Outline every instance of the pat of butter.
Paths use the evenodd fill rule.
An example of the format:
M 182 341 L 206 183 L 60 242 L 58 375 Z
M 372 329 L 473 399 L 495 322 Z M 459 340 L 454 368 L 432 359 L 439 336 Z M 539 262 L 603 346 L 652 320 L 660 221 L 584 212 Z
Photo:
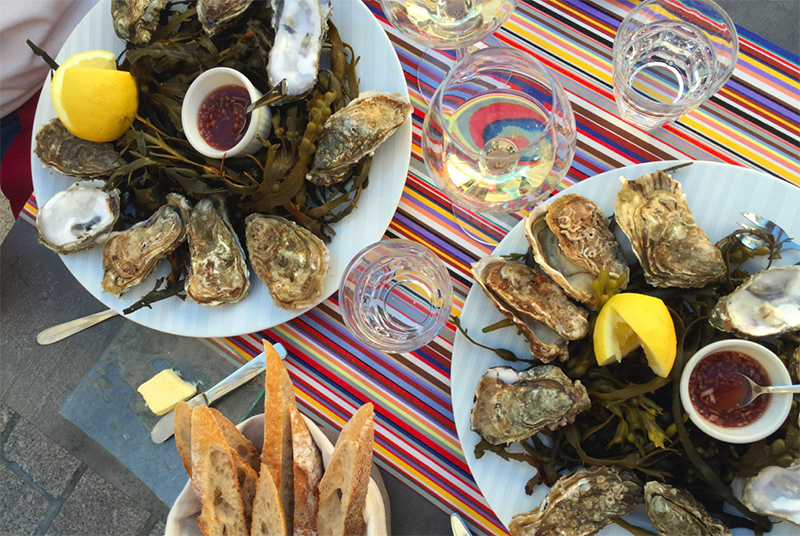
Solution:
M 139 386 L 137 390 L 143 397 L 148 408 L 157 415 L 163 415 L 174 409 L 179 402 L 187 400 L 196 394 L 196 387 L 186 382 L 180 378 L 174 370 L 167 369 L 160 372 L 152 378 Z

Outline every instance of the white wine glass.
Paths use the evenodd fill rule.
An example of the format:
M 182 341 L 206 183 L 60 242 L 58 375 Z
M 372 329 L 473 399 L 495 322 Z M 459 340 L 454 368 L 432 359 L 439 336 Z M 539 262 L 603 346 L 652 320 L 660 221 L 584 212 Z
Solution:
M 528 53 L 508 47 L 481 49 L 456 65 L 433 96 L 425 117 L 422 134 L 422 149 L 427 170 L 439 187 L 453 203 L 453 211 L 463 230 L 474 239 L 485 244 L 495 245 L 499 239 L 486 231 L 487 219 L 480 214 L 511 214 L 534 205 L 548 196 L 565 175 L 572 162 L 576 145 L 575 119 L 566 93 L 550 71 Z
M 432 95 L 455 63 L 462 60 L 467 54 L 469 47 L 481 41 L 494 45 L 487 40 L 510 16 L 515 9 L 519 0 L 381 0 L 383 11 L 391 24 L 412 40 L 428 48 L 424 54 L 418 67 L 417 78 L 419 90 L 426 102 L 430 102 Z M 432 53 L 430 49 L 443 50 L 454 49 L 456 53 L 455 62 L 445 60 L 439 55 Z

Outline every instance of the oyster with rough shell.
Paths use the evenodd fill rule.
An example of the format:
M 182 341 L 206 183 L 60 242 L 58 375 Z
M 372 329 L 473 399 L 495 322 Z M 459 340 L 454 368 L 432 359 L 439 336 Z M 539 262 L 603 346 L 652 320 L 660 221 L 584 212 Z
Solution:
M 236 303 L 245 298 L 250 288 L 249 271 L 246 264 L 244 251 L 229 219 L 224 198 L 215 195 L 204 198 L 195 206 L 187 225 L 187 235 L 191 264 L 185 283 L 186 295 L 201 305 L 216 305 Z
M 305 228 L 280 217 L 257 214 L 252 214 L 246 218 L 246 244 L 251 265 L 257 276 L 267 285 L 274 303 L 282 308 L 292 310 L 300 309 L 317 304 L 322 296 L 324 278 L 328 271 L 330 256 L 327 248 L 321 240 Z
M 146 45 L 150 42 L 153 32 L 157 29 L 162 9 L 168 4 L 170 0 L 111 0 L 111 10 L 114 29 L 118 37 L 135 45 L 142 46 Z
M 727 269 L 720 251 L 696 224 L 686 202 L 680 184 L 663 171 L 657 171 L 630 181 L 621 178 L 622 186 L 616 200 L 616 220 L 622 230 L 629 237 L 634 253 L 640 262 L 647 283 L 657 287 L 699 288 L 719 279 Z
M 103 181 L 83 181 L 74 184 L 66 190 L 55 194 L 39 209 L 36 220 L 38 231 L 38 243 L 59 254 L 66 254 L 89 249 L 106 241 L 118 219 L 120 211 L 119 194 L 117 190 L 106 192 L 102 190 Z
M 590 536 L 618 518 L 629 513 L 642 502 L 643 491 L 642 484 L 633 474 L 613 466 L 600 467 L 583 468 L 562 477 L 556 482 L 540 505 L 529 512 L 515 515 L 512 519 L 509 528 L 512 536 Z
M 629 270 L 621 246 L 609 228 L 604 214 L 594 202 L 578 194 L 568 194 L 555 199 L 547 205 L 540 205 L 525 218 L 524 225 L 525 234 L 536 261 L 545 273 L 561 286 L 570 297 L 586 305 L 593 310 L 597 310 L 597 303 L 592 291 L 592 284 L 602 270 L 607 270 L 611 279 L 618 279 L 624 275 L 627 281 Z
M 770 466 L 762 469 L 757 476 L 748 479 L 744 487 L 742 495 L 742 502 L 750 509 L 760 514 L 773 516 L 800 526 L 800 461 L 796 461 L 791 467 Z
M 274 43 L 270 51 L 269 62 L 267 68 L 270 87 L 276 86 L 286 78 L 288 95 L 302 96 L 308 93 L 316 83 L 319 70 L 319 61 L 326 29 L 319 0 L 270 0 L 273 11 L 273 27 L 275 31 Z
M 581 339 L 587 335 L 589 327 L 588 320 L 588 311 L 570 301 L 561 287 L 535 270 L 524 264 L 506 260 L 498 256 L 489 256 L 472 265 L 472 271 L 474 278 L 501 313 L 513 322 L 529 343 L 532 354 L 543 362 L 548 363 L 556 359 L 566 360 L 568 356 L 568 341 Z
M 498 445 L 527 439 L 545 428 L 553 430 L 574 421 L 577 414 L 589 408 L 591 404 L 587 391 L 580 381 L 572 382 L 558 367 L 551 365 L 542 365 L 519 371 L 509 367 L 493 367 L 482 375 L 475 393 L 475 400 L 471 415 L 471 428 L 492 445 Z
M 103 268 L 104 274 L 101 284 L 104 291 L 118 297 L 127 290 L 143 281 L 159 266 L 160 262 L 179 246 L 186 239 L 186 225 L 191 209 L 190 203 L 181 195 L 171 192 L 167 197 L 167 203 L 154 212 L 147 220 L 140 222 L 126 230 L 112 235 L 106 243 L 103 254 Z
M 254 0 L 198 0 L 197 5 L 197 14 L 203 28 L 207 35 L 212 36 L 219 32 L 246 12 Z
M 318 144 L 313 165 L 306 178 L 314 184 L 325 186 L 337 183 L 345 179 L 349 171 L 364 158 L 373 154 L 378 147 L 407 120 L 413 108 L 399 93 L 388 94 L 376 91 L 366 91 L 330 117 L 326 122 Z
M 657 532 L 662 536 L 732 536 L 726 526 L 710 516 L 706 510 L 689 492 L 652 480 L 645 485 L 645 494 L 644 499 L 646 511 Z
M 800 266 L 774 267 L 760 271 L 749 278 L 730 294 L 721 298 L 712 312 L 709 322 L 717 329 L 735 334 L 740 337 L 755 338 L 778 335 L 788 332 L 800 330 Z
M 36 135 L 36 142 L 35 153 L 44 166 L 54 168 L 66 175 L 82 178 L 91 178 L 107 176 L 123 164 L 119 154 L 110 143 L 101 143 L 84 140 L 75 136 L 65 128 L 60 119 L 56 118 L 43 126 Z

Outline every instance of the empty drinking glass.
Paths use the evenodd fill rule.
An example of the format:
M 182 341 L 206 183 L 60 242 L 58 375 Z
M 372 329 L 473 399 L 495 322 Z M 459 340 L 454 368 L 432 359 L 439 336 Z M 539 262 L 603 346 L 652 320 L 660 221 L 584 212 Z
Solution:
M 340 307 L 344 323 L 353 335 L 365 344 L 378 350 L 394 352 L 406 352 L 422 347 L 434 339 L 449 317 L 452 305 L 452 286 L 448 270 L 439 258 L 425 246 L 406 240 L 393 239 L 379 242 L 364 249 L 349 263 L 341 280 L 339 292 Z
M 722 87 L 732 74 L 738 58 L 738 39 L 735 27 L 729 16 L 712 0 L 649 0 L 640 4 L 626 16 L 616 34 L 613 51 L 613 82 L 616 101 L 622 118 L 644 129 L 652 129 L 668 123 L 693 110 Z

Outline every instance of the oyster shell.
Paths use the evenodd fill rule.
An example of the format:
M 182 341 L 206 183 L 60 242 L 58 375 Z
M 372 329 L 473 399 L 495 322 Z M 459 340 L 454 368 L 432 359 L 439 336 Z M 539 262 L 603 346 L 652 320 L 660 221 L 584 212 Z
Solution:
M 326 122 L 316 152 L 312 168 L 306 177 L 312 183 L 325 186 L 342 181 L 353 167 L 363 158 L 370 155 L 397 129 L 407 120 L 413 108 L 400 94 L 395 93 L 389 94 L 376 91 L 366 91 L 330 117 Z
M 110 175 L 113 171 L 123 164 L 119 154 L 110 143 L 100 143 L 84 140 L 75 136 L 65 128 L 60 119 L 56 118 L 43 126 L 37 133 L 35 153 L 44 166 L 54 168 L 66 175 L 83 178 L 92 178 Z
M 509 527 L 512 536 L 558 535 L 563 536 L 587 536 L 595 533 L 618 518 L 629 513 L 638 505 L 642 503 L 643 488 L 639 480 L 632 474 L 613 466 L 583 468 L 562 477 L 556 482 L 540 505 L 530 512 L 518 514 L 513 517 Z
M 287 80 L 288 95 L 301 96 L 309 92 L 316 84 L 319 68 L 319 59 L 326 27 L 323 20 L 319 0 L 270 0 L 273 11 L 273 27 L 276 33 L 267 68 L 270 87 L 276 87 L 283 79 Z
M 528 342 L 533 355 L 546 363 L 557 359 L 566 360 L 568 356 L 567 341 L 581 339 L 588 334 L 588 311 L 576 305 L 569 300 L 561 287 L 533 269 L 522 263 L 508 261 L 498 256 L 489 256 L 472 265 L 473 276 L 498 309 L 520 329 Z
M 731 536 L 730 532 L 722 523 L 711 517 L 703 506 L 687 491 L 678 489 L 652 480 L 645 485 L 645 495 L 644 500 L 647 513 L 657 532 L 662 536 L 680 535 L 685 536 Z
M 597 310 L 597 303 L 592 291 L 592 284 L 602 270 L 607 270 L 612 279 L 617 279 L 624 274 L 627 280 L 629 271 L 621 246 L 609 228 L 604 214 L 594 202 L 577 194 L 569 194 L 558 198 L 548 205 L 540 205 L 525 218 L 524 229 L 536 261 L 545 273 L 561 286 L 570 297 L 585 304 L 593 310 Z
M 493 367 L 483 374 L 475 391 L 475 401 L 471 415 L 471 429 L 476 431 L 489 443 L 496 445 L 527 439 L 545 428 L 554 429 L 573 422 L 577 414 L 589 408 L 591 404 L 587 391 L 580 381 L 572 382 L 557 366 L 543 365 L 520 371 L 507 367 Z
M 186 239 L 186 225 L 191 209 L 189 202 L 179 194 L 172 193 L 167 195 L 167 203 L 163 205 L 148 219 L 133 226 L 125 231 L 113 234 L 106 243 L 103 255 L 103 266 L 104 276 L 101 283 L 103 290 L 117 297 L 132 287 L 142 282 L 158 267 L 159 263 Z
M 709 320 L 712 325 L 720 330 L 733 333 L 740 337 L 755 338 L 782 334 L 787 332 L 800 330 L 800 266 L 774 267 L 758 272 L 749 278 L 730 294 L 721 298 L 716 305 Z
M 197 14 L 204 31 L 210 36 L 214 35 L 243 14 L 252 4 L 253 0 L 198 0 L 197 5 Z
M 750 509 L 760 514 L 773 516 L 800 525 L 800 462 L 796 461 L 793 465 L 787 468 L 772 466 L 762 469 L 757 476 L 747 480 L 742 493 L 742 502 Z
M 150 41 L 153 33 L 157 28 L 161 12 L 170 0 L 111 0 L 111 7 L 113 26 L 118 37 L 135 45 L 147 45 Z
M 689 288 L 701 287 L 720 278 L 727 270 L 720 251 L 696 224 L 685 200 L 680 184 L 663 171 L 658 171 L 630 181 L 621 178 L 623 185 L 616 199 L 616 219 L 620 227 L 630 240 L 633 250 L 641 265 L 648 284 L 662 288 L 670 287 Z
M 195 207 L 187 224 L 187 233 L 191 265 L 185 284 L 186 294 L 194 301 L 203 305 L 218 305 L 238 302 L 245 298 L 250 288 L 249 271 L 246 264 L 244 251 L 228 217 L 224 199 L 217 196 L 203 198 Z
M 55 194 L 40 208 L 37 217 L 38 243 L 59 254 L 66 254 L 89 249 L 106 241 L 118 219 L 120 211 L 120 204 L 118 191 L 105 192 L 100 188 L 105 184 L 101 181 L 83 181 L 73 185 L 66 190 Z
M 322 296 L 324 278 L 328 271 L 330 256 L 327 248 L 321 240 L 303 227 L 280 217 L 257 214 L 252 214 L 246 218 L 246 244 L 251 265 L 256 274 L 268 287 L 273 300 L 279 307 L 292 310 L 308 307 L 316 304 Z

